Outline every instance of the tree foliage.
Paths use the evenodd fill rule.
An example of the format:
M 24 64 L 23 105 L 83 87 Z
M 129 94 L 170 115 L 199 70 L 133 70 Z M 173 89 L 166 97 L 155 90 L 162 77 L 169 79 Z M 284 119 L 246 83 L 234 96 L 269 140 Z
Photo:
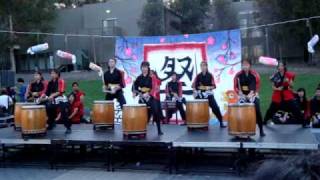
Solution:
M 163 35 L 164 33 L 164 8 L 163 4 L 161 0 L 150 0 L 145 4 L 140 20 L 138 21 L 138 25 L 140 29 L 140 34 L 143 35 L 148 36 Z

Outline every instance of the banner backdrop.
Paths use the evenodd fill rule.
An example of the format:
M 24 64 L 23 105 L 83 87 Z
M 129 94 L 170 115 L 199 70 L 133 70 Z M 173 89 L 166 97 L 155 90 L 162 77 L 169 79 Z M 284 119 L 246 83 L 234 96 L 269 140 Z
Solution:
M 180 78 L 180 81 L 184 82 L 183 92 L 186 99 L 193 99 L 191 86 L 196 74 L 200 73 L 200 65 L 201 61 L 208 61 L 209 70 L 214 76 L 217 88 L 214 92 L 216 100 L 220 107 L 223 114 L 225 113 L 227 103 L 231 101 L 234 96 L 233 91 L 233 78 L 236 72 L 240 70 L 241 52 L 241 39 L 239 30 L 232 30 L 230 31 L 225 31 L 196 34 L 190 34 L 170 36 L 135 37 L 117 37 L 116 42 L 115 54 L 118 61 L 117 67 L 125 71 L 125 75 L 126 87 L 124 91 L 126 99 L 128 104 L 137 103 L 137 100 L 133 99 L 131 91 L 132 84 L 136 78 L 141 73 L 140 67 L 141 61 L 149 61 L 152 69 L 157 72 L 162 81 L 161 89 L 164 93 L 165 86 L 170 79 L 171 73 L 176 72 Z M 162 93 L 160 98 L 163 100 L 166 94 Z

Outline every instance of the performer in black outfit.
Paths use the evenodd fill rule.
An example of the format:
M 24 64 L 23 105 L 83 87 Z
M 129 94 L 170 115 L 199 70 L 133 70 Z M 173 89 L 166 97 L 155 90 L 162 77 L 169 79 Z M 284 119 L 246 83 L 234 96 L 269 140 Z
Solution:
M 27 101 L 32 102 L 34 102 L 46 92 L 46 87 L 47 85 L 43 77 L 41 72 L 37 71 L 34 74 L 34 80 L 30 82 L 29 87 L 28 85 L 27 91 L 25 96 L 26 96 Z
M 242 70 L 237 73 L 234 78 L 234 90 L 236 91 L 240 98 L 240 102 L 247 103 L 254 103 L 255 107 L 257 124 L 258 124 L 260 132 L 260 136 L 265 136 L 265 134 L 263 130 L 263 120 L 260 107 L 260 102 L 259 98 L 258 93 L 260 86 L 260 78 L 259 74 L 255 71 L 251 69 L 251 65 L 249 61 L 248 60 L 244 60 L 243 62 L 242 60 Z
M 133 94 L 134 97 L 139 96 L 140 98 L 138 103 L 145 104 L 149 107 L 148 112 L 148 120 L 152 113 L 153 117 L 153 121 L 155 121 L 157 125 L 158 134 L 161 135 L 164 133 L 161 131 L 160 120 L 160 114 L 158 104 L 153 98 L 150 93 L 151 93 L 153 87 L 152 86 L 152 79 L 150 76 L 150 66 L 148 62 L 142 62 L 141 67 L 142 74 L 138 76 L 134 83 L 132 88 Z
M 106 93 L 105 99 L 108 100 L 112 100 L 116 98 L 122 108 L 124 103 L 125 105 L 126 103 L 126 102 L 122 89 L 125 88 L 124 73 L 124 72 L 116 68 L 116 59 L 109 59 L 108 64 L 108 69 L 104 74 L 104 89 Z
M 209 72 L 208 71 L 208 66 L 207 62 L 203 62 L 205 61 L 201 62 L 201 70 L 202 72 L 197 75 L 193 83 L 192 88 L 193 86 L 194 95 L 196 99 L 208 99 L 209 103 L 210 108 L 211 106 L 212 111 L 220 122 L 220 127 L 222 128 L 226 127 L 223 123 L 222 115 L 221 114 L 218 104 L 217 104 L 213 94 L 212 91 L 212 90 L 216 88 L 213 75 Z
M 169 82 L 168 83 L 166 87 L 166 96 L 167 100 L 171 100 L 176 102 L 176 106 L 180 113 L 182 120 L 184 121 L 186 120 L 186 116 L 185 111 L 183 105 L 185 102 L 185 98 L 182 97 L 182 82 L 178 81 L 177 76 L 178 75 L 174 72 L 171 77 L 172 80 Z M 175 113 L 171 110 L 168 110 L 167 113 L 168 113 L 167 116 L 169 120 L 171 118 L 173 113 Z M 185 122 L 184 125 L 186 124 Z

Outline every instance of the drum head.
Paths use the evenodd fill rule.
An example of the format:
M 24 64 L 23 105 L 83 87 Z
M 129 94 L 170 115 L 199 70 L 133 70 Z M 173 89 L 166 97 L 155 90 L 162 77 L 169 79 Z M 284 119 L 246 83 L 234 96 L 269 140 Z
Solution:
M 23 106 L 20 108 L 25 109 L 38 109 L 45 108 L 45 106 L 43 105 L 32 105 L 28 106 Z
M 99 100 L 98 100 L 97 100 L 92 103 L 97 104 L 111 104 L 115 102 L 111 101 Z
M 147 105 L 145 104 L 125 104 L 122 106 L 127 107 L 144 107 Z
M 14 104 L 19 105 L 23 105 L 21 106 L 26 105 L 37 105 L 37 103 L 27 102 L 17 102 Z
M 228 107 L 246 107 L 251 106 L 249 107 L 254 106 L 254 103 L 235 103 L 233 104 L 228 104 Z
M 192 100 L 187 100 L 187 103 L 191 103 L 204 102 L 208 102 L 208 100 L 206 99 L 196 99 Z

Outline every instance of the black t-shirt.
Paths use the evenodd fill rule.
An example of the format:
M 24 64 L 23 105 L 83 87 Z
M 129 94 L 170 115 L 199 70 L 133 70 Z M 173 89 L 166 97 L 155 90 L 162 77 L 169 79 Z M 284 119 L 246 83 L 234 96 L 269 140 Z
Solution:
M 142 74 L 138 76 L 133 85 L 133 91 L 138 92 L 146 93 L 142 90 L 145 88 L 149 89 L 150 90 L 145 92 L 150 92 L 152 88 L 152 79 L 149 75 L 145 76 L 143 76 Z
M 204 74 L 202 73 L 201 73 L 196 76 L 195 82 L 194 84 L 196 89 L 199 90 L 199 86 L 215 86 L 214 79 L 213 75 L 210 73 L 208 72 Z
M 240 73 L 237 77 L 240 83 L 241 90 L 243 94 L 247 95 L 251 92 L 249 91 L 256 91 L 256 77 L 252 74 L 249 72 L 247 75 L 245 72 L 241 72 L 243 73 Z
M 59 92 L 59 89 L 58 80 L 53 81 L 52 79 L 51 81 L 49 81 L 46 92 L 46 95 L 49 96 L 54 93 Z
M 111 71 L 109 70 L 104 73 L 104 77 L 105 85 L 108 87 L 109 84 L 119 84 L 122 89 L 123 87 L 124 89 L 125 85 L 123 81 L 122 72 L 116 68 L 115 68 L 113 72 L 111 74 Z
M 40 92 L 44 90 L 45 86 L 43 82 L 41 80 L 38 84 L 38 82 L 34 82 L 30 84 L 30 91 L 33 92 Z
M 171 96 L 173 92 L 174 93 L 177 93 L 178 95 L 179 91 L 179 84 L 176 80 L 176 82 L 170 81 L 167 85 L 168 91 Z

